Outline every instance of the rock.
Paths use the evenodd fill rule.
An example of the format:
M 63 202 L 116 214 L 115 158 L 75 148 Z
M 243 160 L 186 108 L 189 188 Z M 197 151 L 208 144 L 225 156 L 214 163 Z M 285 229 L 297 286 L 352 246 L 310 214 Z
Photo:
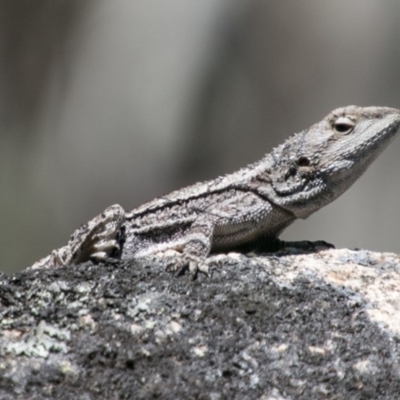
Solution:
M 192 398 L 211 399 L 397 399 L 400 392 L 400 256 L 393 254 L 331 249 L 307 253 L 281 252 L 263 255 L 233 253 L 215 256 L 211 277 L 200 275 L 194 280 L 188 275 L 172 277 L 156 263 L 85 264 L 54 269 L 25 270 L 12 276 L 0 275 L 0 399 L 76 398 L 81 399 L 147 399 L 151 398 L 186 399 Z

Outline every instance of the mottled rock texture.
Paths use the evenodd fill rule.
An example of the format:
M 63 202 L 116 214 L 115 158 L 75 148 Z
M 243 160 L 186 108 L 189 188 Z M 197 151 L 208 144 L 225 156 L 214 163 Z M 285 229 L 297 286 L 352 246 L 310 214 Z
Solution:
M 360 250 L 324 250 L 307 253 L 287 249 L 272 255 L 236 254 L 213 256 L 216 263 L 209 278 L 200 274 L 195 281 L 188 275 L 172 277 L 157 262 L 141 265 L 131 263 L 109 264 L 87 264 L 51 269 L 27 270 L 11 276 L 0 275 L 0 399 L 152 399 L 398 399 L 400 391 L 400 257 L 394 254 L 383 254 Z

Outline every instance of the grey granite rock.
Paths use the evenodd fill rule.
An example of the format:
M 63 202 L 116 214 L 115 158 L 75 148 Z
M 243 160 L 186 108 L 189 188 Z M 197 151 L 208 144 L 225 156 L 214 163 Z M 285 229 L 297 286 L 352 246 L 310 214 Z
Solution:
M 400 256 L 393 254 L 384 254 L 361 250 L 321 250 L 309 254 L 290 249 L 273 255 L 236 254 L 214 256 L 211 278 L 200 275 L 193 281 L 188 275 L 172 278 L 155 263 L 140 265 L 127 263 L 94 265 L 90 263 L 64 268 L 27 270 L 11 276 L 0 275 L 0 399 L 98 399 L 192 399 L 398 399 L 400 391 Z

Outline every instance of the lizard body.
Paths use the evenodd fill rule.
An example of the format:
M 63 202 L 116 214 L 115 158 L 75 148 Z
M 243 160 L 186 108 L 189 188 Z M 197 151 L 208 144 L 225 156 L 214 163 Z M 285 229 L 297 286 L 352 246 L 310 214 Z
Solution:
M 243 246 L 249 248 L 267 244 L 276 240 L 282 231 L 298 218 L 305 218 L 338 197 L 352 185 L 391 141 L 400 127 L 400 111 L 392 108 L 347 106 L 333 111 L 320 122 L 306 130 L 292 136 L 259 161 L 235 172 L 204 183 L 199 183 L 171 193 L 147 203 L 128 213 L 119 205 L 112 206 L 80 228 L 73 234 L 68 244 L 34 265 L 63 265 L 85 261 L 91 258 L 99 260 L 111 257 L 123 259 L 135 259 L 175 249 L 182 254 L 172 267 L 175 271 L 188 265 L 191 271 L 201 270 L 206 271 L 205 261 L 210 252 L 231 250 Z

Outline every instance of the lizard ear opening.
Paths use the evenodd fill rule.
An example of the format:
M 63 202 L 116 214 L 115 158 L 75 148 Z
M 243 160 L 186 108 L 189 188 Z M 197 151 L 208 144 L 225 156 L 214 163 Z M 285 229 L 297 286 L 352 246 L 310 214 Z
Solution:
M 355 122 L 348 117 L 339 117 L 334 121 L 333 126 L 336 131 L 342 133 L 346 134 L 350 133 L 353 129 L 355 125 Z
M 301 156 L 297 161 L 297 165 L 301 167 L 305 167 L 310 165 L 310 161 L 307 157 L 303 156 Z

